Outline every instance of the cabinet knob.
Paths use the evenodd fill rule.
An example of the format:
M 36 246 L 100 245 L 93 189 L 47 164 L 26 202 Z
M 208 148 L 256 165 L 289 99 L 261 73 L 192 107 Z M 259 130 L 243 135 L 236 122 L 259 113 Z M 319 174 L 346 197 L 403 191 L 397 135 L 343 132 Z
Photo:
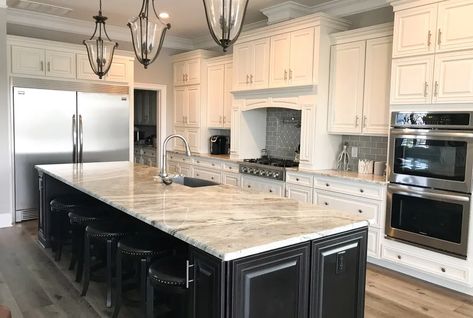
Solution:
M 327 188 L 328 187 L 331 185 L 327 183 L 325 184 Z
M 211 177 L 211 180 L 214 180 L 214 177 Z
M 199 174 L 196 174 L 196 176 L 199 176 Z
M 359 209 L 358 212 L 358 213 L 362 214 L 360 213 L 363 213 L 363 210 Z
M 364 193 L 364 190 L 362 189 L 360 189 L 360 193 Z
M 397 255 L 397 257 L 400 261 L 402 259 L 401 255 Z
M 200 163 L 200 161 L 198 160 L 195 162 Z
M 271 193 L 274 191 L 271 189 L 268 191 Z
M 249 188 L 251 188 L 251 185 L 246 186 Z
M 215 165 L 213 162 L 212 164 L 213 168 Z
M 329 205 L 328 202 L 324 202 L 324 205 L 328 206 Z
M 446 271 L 447 270 L 443 267 L 442 266 L 441 270 L 444 274 Z
M 229 166 L 229 170 L 232 170 L 234 168 L 230 167 Z
M 298 178 L 296 178 L 296 181 L 300 181 L 300 179 Z

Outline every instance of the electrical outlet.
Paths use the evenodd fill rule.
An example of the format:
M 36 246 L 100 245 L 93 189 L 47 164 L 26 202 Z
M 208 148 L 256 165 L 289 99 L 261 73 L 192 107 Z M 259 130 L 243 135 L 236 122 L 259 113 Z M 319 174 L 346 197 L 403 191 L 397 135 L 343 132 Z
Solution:
M 352 147 L 351 150 L 351 154 L 352 158 L 357 158 L 358 156 L 358 147 Z

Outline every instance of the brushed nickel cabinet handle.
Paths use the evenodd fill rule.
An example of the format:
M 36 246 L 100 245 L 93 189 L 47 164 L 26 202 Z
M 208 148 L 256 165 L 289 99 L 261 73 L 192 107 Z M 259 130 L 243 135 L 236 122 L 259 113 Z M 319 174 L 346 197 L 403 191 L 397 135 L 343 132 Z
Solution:
M 442 32 L 440 28 L 439 27 L 438 34 L 438 38 L 437 42 L 438 46 L 440 46 L 442 42 L 441 36 L 442 38 Z
M 189 284 L 193 282 L 194 282 L 193 278 L 191 281 L 189 273 L 189 269 L 194 267 L 193 263 L 192 265 L 187 259 L 186 261 L 186 282 L 185 280 L 186 289 L 190 288 L 189 287 Z
M 289 80 L 292 80 L 292 73 L 293 73 L 292 69 L 289 69 Z
M 430 29 L 428 32 L 427 42 L 429 49 L 431 45 L 431 43 L 432 33 Z
M 219 123 L 222 123 L 222 116 L 219 116 Z
M 223 124 L 227 123 L 226 122 L 226 116 L 223 116 Z
M 363 118 L 363 127 L 366 128 L 367 124 L 367 118 L 366 114 Z
M 52 63 L 49 62 L 47 62 L 47 70 L 49 73 L 51 68 L 50 65 Z
M 253 82 L 253 76 L 254 75 L 250 74 L 250 84 L 254 83 Z
M 42 60 L 40 63 L 40 70 L 43 71 L 44 71 L 44 63 Z
M 428 83 L 429 82 L 425 81 L 424 86 L 424 97 L 427 97 L 428 95 Z
M 358 114 L 355 118 L 355 127 L 358 127 L 359 123 L 359 118 Z
M 246 79 L 246 84 L 249 84 L 249 74 L 247 74 Z
M 183 74 L 182 77 L 182 81 L 185 82 L 185 74 Z
M 435 81 L 434 94 L 435 97 L 439 96 L 438 95 L 439 84 L 438 81 Z
M 287 70 L 284 70 L 284 80 L 287 80 L 287 76 L 288 74 Z

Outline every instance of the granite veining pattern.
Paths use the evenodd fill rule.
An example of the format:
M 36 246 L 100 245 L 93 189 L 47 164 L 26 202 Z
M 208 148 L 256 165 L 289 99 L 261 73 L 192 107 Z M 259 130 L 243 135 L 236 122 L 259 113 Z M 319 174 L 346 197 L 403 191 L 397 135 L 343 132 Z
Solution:
M 40 165 L 37 169 L 114 207 L 221 259 L 227 261 L 349 230 L 369 225 L 364 217 L 309 204 L 300 203 L 292 200 L 271 195 L 247 192 L 231 186 L 221 185 L 198 188 L 192 188 L 177 184 L 167 186 L 153 179 L 158 172 L 156 168 L 125 162 L 106 162 L 99 163 Z
M 388 182 L 385 176 L 380 176 L 372 174 L 363 174 L 353 171 L 342 171 L 333 169 L 321 170 L 300 170 L 297 168 L 287 168 L 287 171 L 299 172 L 300 173 L 316 175 L 340 178 L 355 181 L 361 181 L 379 184 L 382 185 L 386 185 Z

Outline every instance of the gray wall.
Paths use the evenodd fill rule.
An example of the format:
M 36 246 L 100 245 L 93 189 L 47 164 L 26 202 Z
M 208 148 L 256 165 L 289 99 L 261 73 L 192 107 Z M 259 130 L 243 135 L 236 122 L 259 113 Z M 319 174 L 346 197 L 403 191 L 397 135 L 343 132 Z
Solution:
M 350 28 L 353 29 L 370 26 L 394 21 L 394 15 L 392 7 L 388 6 L 383 8 L 378 9 L 353 15 L 345 17 L 344 18 L 350 21 L 352 24 Z
M 354 171 L 358 171 L 358 159 L 367 159 L 377 161 L 387 161 L 387 149 L 388 139 L 387 137 L 355 136 L 342 136 L 342 147 L 347 141 L 348 145 L 348 149 L 350 158 L 352 154 L 352 147 L 358 147 L 358 157 L 350 159 L 350 170 Z
M 301 115 L 301 111 L 277 108 L 267 108 L 267 115 L 266 138 L 266 148 L 268 151 L 270 157 L 280 158 L 294 160 L 295 151 L 300 143 L 301 127 L 300 129 Z
M 13 183 L 11 179 L 12 166 L 11 165 L 10 136 L 10 117 L 8 103 L 8 92 L 7 69 L 7 60 L 6 37 L 7 33 L 6 26 L 6 8 L 0 7 L 0 228 L 11 224 L 12 209 L 13 205 L 12 198 L 12 187 Z

